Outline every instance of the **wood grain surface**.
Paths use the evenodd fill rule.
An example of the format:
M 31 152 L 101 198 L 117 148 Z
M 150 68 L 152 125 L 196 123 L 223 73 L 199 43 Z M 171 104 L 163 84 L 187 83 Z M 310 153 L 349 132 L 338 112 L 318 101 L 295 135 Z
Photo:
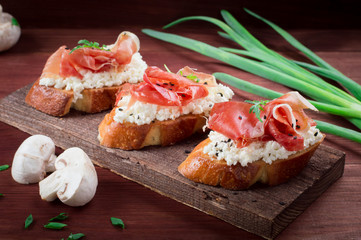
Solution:
M 71 233 L 83 232 L 87 239 L 225 239 L 262 239 L 255 235 L 161 195 L 105 169 L 97 167 L 99 185 L 94 199 L 83 208 L 71 208 L 58 201 L 48 203 L 40 200 L 37 185 L 21 185 L 13 182 L 9 169 L 0 173 L 0 193 L 4 194 L 0 199 L 0 239 L 58 239 L 65 238 Z M 24 28 L 19 43 L 9 51 L 0 53 L 0 98 L 5 97 L 14 91 L 35 81 L 39 76 L 46 60 L 50 54 L 63 44 L 73 47 L 78 40 L 84 38 L 102 43 L 112 43 L 120 31 L 129 30 L 137 34 L 141 41 L 141 53 L 148 64 L 160 66 L 165 64 L 172 69 L 179 69 L 186 64 L 208 73 L 222 71 L 275 90 L 287 93 L 290 89 L 227 66 L 217 61 L 160 41 L 147 37 L 139 31 L 145 26 L 157 29 L 171 20 L 200 11 L 189 8 L 178 8 L 170 3 L 165 3 L 169 12 L 160 12 L 162 1 L 158 1 L 158 6 L 147 5 L 147 11 L 143 9 L 140 14 L 135 9 L 129 13 L 147 19 L 143 25 L 140 21 L 134 24 L 126 21 L 118 22 L 110 27 L 86 26 L 87 6 L 82 13 L 79 2 L 75 4 L 74 11 L 70 11 L 70 1 L 66 0 L 60 11 L 52 0 L 40 7 L 40 1 L 35 1 L 33 5 L 26 1 L 1 1 L 5 11 L 14 12 Z M 360 64 L 361 60 L 361 31 L 359 27 L 359 18 L 347 9 L 356 9 L 348 0 L 343 4 L 337 1 L 318 1 L 315 8 L 310 8 L 310 1 L 301 3 L 273 5 L 252 4 L 258 11 L 270 19 L 278 19 L 278 24 L 288 27 L 297 26 L 289 31 L 303 43 L 345 74 L 361 84 Z M 346 155 L 344 175 L 314 202 L 293 222 L 279 235 L 277 239 L 360 239 L 361 233 L 361 164 L 361 145 L 333 135 L 327 135 L 324 145 L 343 151 Z M 22 141 L 30 135 L 15 128 L 0 122 L 0 165 L 11 164 L 14 153 Z M 275 34 L 262 26 L 254 24 L 254 19 L 242 18 L 253 33 L 269 46 L 285 55 L 298 59 L 304 59 Z M 219 46 L 234 46 L 216 36 L 216 30 L 206 24 L 196 24 L 192 23 L 169 30 Z M 43 229 L 46 220 L 62 212 L 67 212 L 71 217 L 65 221 L 68 225 L 64 230 L 58 231 Z M 352 125 L 341 118 L 321 113 L 312 113 L 312 117 L 356 130 Z M 219 18 L 218 10 L 222 8 L 237 9 L 228 1 L 223 1 L 225 8 L 219 3 L 202 10 L 203 14 L 210 13 Z M 122 230 L 112 226 L 109 217 L 118 217 L 123 219 L 127 228 Z M 109 13 L 106 23 L 115 18 L 116 12 L 123 13 L 121 5 L 106 8 Z M 30 229 L 24 230 L 23 225 L 26 218 L 31 212 L 35 220 Z M 240 99 L 259 99 L 256 96 L 237 90 Z M 54 19 L 49 17 L 55 8 L 56 12 Z M 63 16 L 69 11 L 69 16 L 65 21 Z M 320 12 L 320 18 L 310 13 Z M 323 9 L 320 3 L 327 3 Z M 332 4 L 337 4 L 333 11 Z M 108 13 L 102 12 L 102 17 Z M 315 23 L 314 29 L 311 23 Z

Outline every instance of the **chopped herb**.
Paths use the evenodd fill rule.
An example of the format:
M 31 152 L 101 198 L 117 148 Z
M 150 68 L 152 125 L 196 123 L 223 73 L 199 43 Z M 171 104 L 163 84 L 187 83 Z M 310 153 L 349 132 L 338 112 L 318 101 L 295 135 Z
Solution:
M 265 111 L 264 110 L 262 106 L 266 105 L 269 101 L 270 100 L 253 101 L 247 100 L 245 102 L 253 104 L 254 105 L 250 107 L 249 113 L 255 113 L 255 114 L 257 118 L 260 122 L 263 122 L 261 118 L 260 119 L 260 115 L 261 111 Z
M 157 86 L 162 86 L 158 83 L 156 83 Z
M 118 111 L 123 111 L 123 109 L 122 108 L 118 108 Z
M 228 139 L 227 141 L 228 143 L 231 142 L 231 139 Z
M 133 113 L 132 113 L 128 116 L 133 116 Z
M 163 83 L 163 85 L 168 85 L 168 83 Z
M 298 119 L 296 119 L 296 122 L 298 122 Z
M 266 119 L 267 118 L 265 114 L 263 118 Z
M 81 233 L 74 234 L 70 233 L 69 238 L 68 236 L 67 240 L 77 240 L 85 236 L 85 234 Z
M 291 126 L 292 126 L 293 129 L 294 125 L 293 122 Z
M 56 221 L 61 221 L 67 219 L 68 217 L 67 213 L 60 213 L 59 215 L 50 219 L 49 222 Z
M 200 79 L 195 75 L 191 74 L 189 75 L 187 75 L 186 78 L 196 82 L 199 83 Z
M 25 229 L 26 229 L 31 225 L 33 221 L 33 217 L 31 213 L 26 219 L 25 222 Z
M 318 134 L 318 132 L 315 132 L 314 136 L 317 136 Z
M 293 136 L 293 134 L 289 133 L 288 136 Z
M 215 155 L 218 157 L 218 153 L 217 151 Z
M 297 136 L 294 136 L 293 139 L 297 139 Z
M 0 193 L 0 197 L 4 195 Z
M 44 225 L 44 228 L 50 229 L 54 229 L 59 230 L 65 227 L 66 226 L 68 225 L 66 224 L 55 222 L 49 222 L 48 224 Z
M 123 229 L 125 228 L 124 222 L 119 218 L 111 217 L 111 221 L 112 225 L 120 227 Z
M 183 97 L 186 97 L 186 95 L 184 94 L 180 95 Z
M 172 88 L 168 89 L 171 91 L 172 91 Z
M 296 128 L 299 129 L 301 127 L 298 125 L 296 125 Z
M 215 147 L 219 146 L 218 145 L 218 142 L 216 142 Z
M 72 49 L 69 54 L 73 53 L 76 50 L 82 48 L 90 48 L 94 49 L 94 48 L 107 51 L 111 51 L 106 47 L 108 46 L 104 45 L 101 47 L 100 48 L 99 43 L 95 42 L 89 42 L 88 40 L 84 39 L 79 41 L 78 40 L 78 44 L 83 44 L 78 46 L 77 46 Z
M 0 167 L 0 171 L 2 171 L 7 169 L 11 166 L 7 165 L 3 165 L 1 166 Z
M 171 81 L 170 84 L 172 86 L 174 86 L 175 85 L 175 83 L 174 85 Z
M 165 63 L 164 66 L 168 73 L 172 73 L 169 69 Z
M 17 20 L 13 17 L 12 16 L 12 21 L 11 19 L 12 25 L 16 26 L 20 26 Z

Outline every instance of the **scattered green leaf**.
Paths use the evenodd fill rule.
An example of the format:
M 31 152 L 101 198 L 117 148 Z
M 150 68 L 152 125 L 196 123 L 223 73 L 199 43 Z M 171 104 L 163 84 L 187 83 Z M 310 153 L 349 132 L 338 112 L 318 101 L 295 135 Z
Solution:
M 54 229 L 59 230 L 65 227 L 66 226 L 68 225 L 66 224 L 55 222 L 49 222 L 48 224 L 44 225 L 44 228 L 50 229 Z
M 26 219 L 25 222 L 25 229 L 26 229 L 31 225 L 33 221 L 33 217 L 31 213 Z
M 68 236 L 67 240 L 77 240 L 85 236 L 85 234 L 81 233 L 74 234 L 70 233 L 69 238 Z
M 269 100 L 254 101 L 246 100 L 245 102 L 253 104 L 255 104 L 250 108 L 249 113 L 255 113 L 256 116 L 260 122 L 263 122 L 260 116 L 262 110 L 263 112 L 264 110 L 262 106 L 266 105 L 269 101 Z
M 20 26 L 17 20 L 13 17 L 11 21 L 12 21 L 12 25 L 16 26 Z
M 49 222 L 57 221 L 61 221 L 67 219 L 68 217 L 67 213 L 60 213 L 59 215 L 50 219 Z
M 89 42 L 88 40 L 84 39 L 83 40 L 79 40 L 78 43 L 79 44 L 83 44 L 78 46 L 77 46 L 72 49 L 69 54 L 73 53 L 76 50 L 82 48 L 94 48 L 107 51 L 111 51 L 106 47 L 108 46 L 104 45 L 101 47 L 100 47 L 98 42 Z
M 186 78 L 187 78 L 198 83 L 200 80 L 196 75 L 190 74 L 191 75 L 187 75 Z
M 111 217 L 111 219 L 112 225 L 120 227 L 123 229 L 125 228 L 124 222 L 120 219 L 119 218 Z
M 7 165 L 3 165 L 1 166 L 0 167 L 0 171 L 2 171 L 7 169 L 11 166 Z

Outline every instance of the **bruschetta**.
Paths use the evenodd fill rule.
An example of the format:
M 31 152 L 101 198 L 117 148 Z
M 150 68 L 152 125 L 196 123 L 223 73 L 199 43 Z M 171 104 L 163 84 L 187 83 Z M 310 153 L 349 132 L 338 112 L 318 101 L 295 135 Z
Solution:
M 140 43 L 138 38 L 135 34 L 125 31 L 120 34 L 114 44 L 100 47 L 98 43 L 85 40 L 79 41 L 80 45 L 72 49 L 62 46 L 48 58 L 40 78 L 35 82 L 27 95 L 25 100 L 27 104 L 41 111 L 54 116 L 64 116 L 69 112 L 70 108 L 89 113 L 94 113 L 109 109 L 113 107 L 115 102 L 115 96 L 123 83 L 137 83 L 142 81 L 144 72 L 147 66 L 139 52 Z
M 194 71 L 188 67 L 181 69 L 177 74 L 164 71 L 156 67 L 148 67 L 145 72 L 144 77 L 144 81 L 135 85 L 125 84 L 117 95 L 116 105 L 111 112 L 107 114 L 99 126 L 99 133 L 98 138 L 101 145 L 113 148 L 120 148 L 125 150 L 140 149 L 146 146 L 155 145 L 171 145 L 184 139 L 196 132 L 201 130 L 205 123 L 210 111 L 215 103 L 228 101 L 233 95 L 233 91 L 229 88 L 220 84 L 217 84 L 215 78 L 211 75 Z
M 255 183 L 259 182 L 273 186 L 283 183 L 300 173 L 325 137 L 317 128 L 315 122 L 304 113 L 303 109 L 318 110 L 297 92 L 290 92 L 277 99 L 267 102 L 232 102 L 216 103 L 211 111 L 208 124 L 211 131 L 208 138 L 202 142 L 192 151 L 184 162 L 178 167 L 178 171 L 187 178 L 193 181 L 215 186 L 220 186 L 227 189 L 238 190 L 247 189 Z

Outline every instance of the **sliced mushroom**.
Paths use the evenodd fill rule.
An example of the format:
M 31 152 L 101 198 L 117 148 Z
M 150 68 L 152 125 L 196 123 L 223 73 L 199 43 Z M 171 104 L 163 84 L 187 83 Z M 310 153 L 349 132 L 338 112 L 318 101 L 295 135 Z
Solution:
M 67 205 L 72 206 L 82 206 L 91 201 L 95 194 L 98 182 L 96 171 L 93 164 L 88 156 L 82 149 L 75 147 L 66 150 L 61 154 L 58 157 L 55 162 L 56 171 L 40 182 L 39 183 L 39 188 L 41 199 L 48 201 L 52 201 L 58 198 Z
M 36 183 L 45 178 L 46 172 L 51 172 L 55 170 L 54 163 L 56 158 L 55 153 L 55 145 L 53 141 L 48 137 L 43 135 L 33 135 L 25 140 L 19 147 L 14 156 L 11 171 L 12 176 L 15 181 L 19 183 L 24 184 Z
M 14 17 L 9 14 L 2 11 L 2 7 L 0 4 L 0 51 L 4 51 L 10 48 L 14 45 L 15 45 L 19 38 L 21 33 L 21 30 L 19 25 L 17 21 Z

